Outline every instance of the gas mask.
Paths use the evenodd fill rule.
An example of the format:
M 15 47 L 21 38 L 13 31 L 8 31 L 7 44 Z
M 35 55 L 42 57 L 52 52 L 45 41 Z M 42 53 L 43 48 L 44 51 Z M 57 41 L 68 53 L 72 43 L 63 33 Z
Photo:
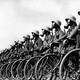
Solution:
M 32 33 L 32 39 L 34 39 L 35 35 L 36 34 Z
M 50 30 L 53 30 L 54 27 L 55 29 L 56 25 L 53 20 L 52 22 L 52 26 L 51 24 L 52 28 L 51 26 Z
M 29 39 L 27 38 L 25 38 L 24 41 L 29 41 Z
M 66 26 L 63 27 L 66 29 L 70 28 L 68 27 L 71 26 L 73 25 L 73 21 L 69 20 L 67 20 L 67 22 Z
M 43 35 L 46 34 L 46 31 L 44 30 L 42 30 L 42 32 L 41 37 L 45 36 Z
M 63 27 L 66 29 L 70 28 L 69 27 L 69 24 L 67 24 Z

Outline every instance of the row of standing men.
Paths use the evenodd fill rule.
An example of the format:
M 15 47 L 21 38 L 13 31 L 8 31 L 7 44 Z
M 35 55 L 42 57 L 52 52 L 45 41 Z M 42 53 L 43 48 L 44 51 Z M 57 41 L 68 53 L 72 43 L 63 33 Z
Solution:
M 44 49 L 46 47 L 50 47 L 52 44 L 53 43 L 57 46 L 53 46 L 53 48 L 55 52 L 59 52 L 59 54 L 63 45 L 63 43 L 65 43 L 67 37 L 68 39 L 68 37 L 75 28 L 76 26 L 77 28 L 77 24 L 76 19 L 74 16 L 72 16 L 65 19 L 65 20 L 67 24 L 66 25 L 65 27 L 64 25 L 64 29 L 67 29 L 67 32 L 62 31 L 61 28 L 61 22 L 59 20 L 53 21 L 52 22 L 52 26 L 50 27 L 46 27 L 42 29 L 42 34 L 40 35 L 38 30 L 37 30 L 33 32 L 32 33 L 32 38 L 30 38 L 30 35 L 23 36 L 24 39 L 25 40 L 20 43 L 15 41 L 15 46 L 17 47 L 12 46 L 11 51 L 10 49 L 11 53 L 12 53 L 12 52 L 16 54 L 20 53 L 20 54 L 24 52 L 24 50 L 27 51 L 33 51 L 35 49 L 38 51 L 40 51 Z M 77 34 L 73 36 L 74 37 L 68 40 L 72 40 L 67 44 L 65 53 L 66 53 L 72 49 L 75 48 L 80 48 L 80 29 L 78 29 Z M 35 56 L 36 54 L 37 56 L 40 55 L 39 53 L 37 54 L 34 53 L 33 55 Z M 43 37 L 44 35 L 44 40 L 42 40 L 40 36 L 42 36 Z M 55 32 L 53 36 L 53 29 Z M 58 46 L 56 45 L 59 44 Z M 13 52 L 14 51 L 16 52 Z
M 32 50 L 33 48 L 32 44 L 33 46 L 34 44 L 34 49 L 42 50 L 42 48 L 46 47 L 44 46 L 50 47 L 52 42 L 59 43 L 59 46 L 57 47 L 58 46 L 54 47 L 54 51 L 55 50 L 59 52 L 61 48 L 62 44 L 61 46 L 62 42 L 59 40 L 62 40 L 64 44 L 66 38 L 68 37 L 77 25 L 76 18 L 73 16 L 71 16 L 65 19 L 65 20 L 67 24 L 68 25 L 64 26 L 64 30 L 65 29 L 68 31 L 66 32 L 62 31 L 61 28 L 61 22 L 59 20 L 53 21 L 52 22 L 52 26 L 50 27 L 46 27 L 42 29 L 42 36 L 41 34 L 42 37 L 45 36 L 43 42 L 42 39 L 40 37 L 39 31 L 35 30 L 37 31 L 32 32 L 33 40 L 33 44 L 30 38 L 30 35 L 26 35 L 24 38 L 26 39 L 26 46 L 28 50 Z M 68 51 L 74 48 L 74 47 L 79 48 L 80 46 L 80 29 L 78 29 L 78 31 L 76 35 L 77 36 L 75 36 L 71 39 L 75 42 L 72 42 L 68 43 L 66 51 L 67 50 Z M 53 36 L 53 30 L 55 30 L 55 34 Z
M 54 51 L 60 52 L 63 42 L 64 44 L 67 37 L 68 37 L 77 25 L 76 18 L 73 16 L 71 16 L 65 19 L 65 20 L 67 24 L 66 25 L 65 27 L 64 25 L 64 29 L 68 31 L 66 32 L 61 30 L 61 21 L 58 20 L 52 21 L 52 25 L 53 26 L 49 27 L 48 26 L 42 29 L 42 34 L 40 35 L 38 30 L 37 30 L 33 32 L 30 33 L 32 33 L 32 37 L 31 39 L 29 34 L 28 34 L 25 36 L 23 36 L 24 39 L 25 40 L 19 43 L 18 41 L 15 41 L 15 46 L 17 47 L 11 46 L 11 50 L 8 50 L 6 51 L 8 52 L 12 51 L 10 52 L 12 53 L 14 49 L 15 53 L 17 53 L 17 49 L 18 49 L 18 53 L 23 53 L 23 51 L 33 51 L 35 48 L 37 51 L 41 51 L 44 47 L 50 47 L 53 42 L 55 42 L 55 44 L 59 44 L 59 46 L 54 46 L 53 49 L 54 47 Z M 75 42 L 69 42 L 67 46 L 66 51 L 67 52 L 74 48 L 75 47 L 76 48 L 80 48 L 80 29 L 78 29 L 76 36 L 75 36 L 71 39 Z M 44 35 L 44 40 L 42 40 L 40 36 L 42 36 L 43 37 Z M 53 32 L 54 30 L 54 34 L 53 36 Z M 20 43 L 19 44 L 19 45 L 16 44 Z

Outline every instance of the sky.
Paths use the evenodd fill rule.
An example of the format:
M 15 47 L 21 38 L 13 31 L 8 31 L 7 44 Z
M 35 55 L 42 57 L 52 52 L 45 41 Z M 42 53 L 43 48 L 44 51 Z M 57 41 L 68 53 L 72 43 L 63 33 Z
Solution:
M 74 15 L 77 19 L 77 23 L 79 22 L 80 18 L 80 17 L 77 13 L 80 9 L 80 0 L 0 0 L 0 50 L 2 50 L 6 48 L 9 48 L 11 44 L 12 45 L 15 43 L 13 42 L 18 40 L 22 41 L 23 40 L 23 36 L 27 34 L 30 34 L 31 36 L 31 32 L 35 30 L 39 30 L 41 33 L 41 28 L 45 27 L 46 26 L 51 26 L 51 21 L 57 19 L 59 19 L 62 23 L 62 24 L 61 28 L 63 29 L 64 24 L 65 26 L 65 18 L 71 15 Z

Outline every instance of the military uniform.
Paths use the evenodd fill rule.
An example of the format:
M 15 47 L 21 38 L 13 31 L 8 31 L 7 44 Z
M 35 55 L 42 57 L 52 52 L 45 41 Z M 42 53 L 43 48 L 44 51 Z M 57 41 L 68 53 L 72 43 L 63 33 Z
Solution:
M 52 21 L 52 25 L 51 30 L 55 29 L 54 40 L 53 41 L 58 43 L 59 45 L 59 46 L 54 45 L 54 52 L 60 52 L 60 51 L 62 44 L 58 41 L 63 37 L 64 33 L 61 29 L 60 26 L 61 26 L 61 22 L 58 20 L 54 20 L 56 21 Z M 61 44 L 59 44 L 59 43 L 60 43 Z
M 56 42 L 63 37 L 64 33 L 61 29 L 59 31 L 55 31 L 54 40 L 54 42 Z M 54 49 L 54 53 L 56 50 L 56 52 L 60 52 L 62 45 L 60 42 L 59 47 L 55 47 Z
M 45 36 L 43 44 L 43 46 L 49 46 L 51 42 L 52 43 L 53 42 L 53 38 L 52 35 L 48 34 L 50 35 Z
M 28 59 L 32 56 L 34 55 L 29 54 L 27 55 L 26 54 L 33 48 L 33 44 L 29 42 L 28 42 L 24 44 L 24 56 L 25 54 L 26 56 L 26 59 Z
M 27 34 L 26 36 L 23 36 L 24 40 L 24 44 L 22 45 L 24 45 L 24 49 L 25 51 L 29 51 L 33 48 L 33 44 L 30 40 L 30 35 Z
M 74 38 L 72 38 L 72 39 L 68 41 L 66 46 L 65 47 L 65 52 L 63 53 L 66 53 L 75 48 L 76 43 L 76 39 Z M 71 33 L 72 31 L 70 29 L 67 33 L 67 38 Z M 72 40 L 73 40 L 73 41 L 72 42 Z
M 50 28 L 48 27 L 46 27 L 42 29 L 44 35 L 45 35 L 43 43 L 44 48 L 45 46 L 49 46 L 50 44 L 51 42 L 52 44 L 53 38 L 53 37 L 50 33 Z
M 68 25 L 71 27 L 68 29 L 68 30 L 66 34 L 67 34 L 67 38 L 69 36 L 77 25 L 76 22 L 76 18 L 73 16 L 70 17 L 65 19 L 67 23 L 70 24 L 70 23 L 71 21 L 74 25 L 71 24 L 72 25 Z M 70 40 L 69 41 L 67 44 L 66 49 L 66 53 L 75 48 L 76 44 L 76 37 L 75 36 Z M 68 22 L 68 20 L 69 20 L 69 21 Z M 72 42 L 72 40 L 73 40 L 73 41 Z
M 33 47 L 34 51 L 33 56 L 39 56 L 41 54 L 39 53 L 40 51 L 41 46 L 43 46 L 43 42 L 41 38 L 39 36 L 39 31 L 35 30 L 37 31 L 32 32 L 34 38 L 33 41 L 34 39 L 33 43 Z
M 31 52 L 32 47 L 33 49 L 33 44 L 30 40 L 30 35 L 27 34 L 26 36 L 23 36 L 24 40 L 24 45 L 23 43 L 24 51 L 24 55 L 22 56 L 26 55 L 30 50 Z M 29 54 L 26 56 L 27 59 L 31 57 L 33 55 Z
M 24 43 L 24 50 L 27 51 L 31 50 L 33 47 L 33 43 L 29 41 L 28 43 L 28 41 Z
M 64 32 L 60 29 L 59 31 L 55 31 L 54 40 L 55 41 L 56 41 L 62 38 L 64 34 Z
M 39 39 L 34 40 L 34 49 L 40 49 L 43 44 L 42 39 L 41 38 L 37 38 Z
M 38 40 L 34 40 L 34 51 L 33 55 L 35 56 L 39 56 L 40 54 L 40 49 L 43 44 L 42 43 L 42 39 L 40 38 L 36 39 Z
M 68 53 L 70 51 L 76 48 L 76 41 L 79 40 L 78 36 L 79 37 L 78 35 L 77 36 L 74 35 L 71 39 L 68 39 L 67 44 L 65 49 L 65 53 Z M 76 26 L 78 25 L 76 24 L 76 18 L 74 16 L 71 17 L 66 19 L 66 21 L 69 25 L 70 26 L 70 29 L 68 29 L 68 31 L 67 31 L 67 38 L 73 32 Z M 73 57 L 69 57 L 69 60 L 72 59 L 72 61 L 70 61 L 76 65 L 74 67 L 76 71 L 78 69 L 78 63 L 79 63 L 79 54 L 75 52 L 75 54 L 74 54 L 75 57 L 74 57 L 74 59 L 72 59 Z M 66 62 L 66 65 L 68 64 L 69 65 L 69 67 L 72 67 L 72 65 L 69 65 L 69 64 L 72 64 L 70 62 L 68 63 Z M 70 22 L 67 21 L 70 20 Z M 76 37 L 77 37 L 77 38 Z M 78 47 L 78 46 L 77 46 Z M 67 67 L 67 66 L 66 66 Z

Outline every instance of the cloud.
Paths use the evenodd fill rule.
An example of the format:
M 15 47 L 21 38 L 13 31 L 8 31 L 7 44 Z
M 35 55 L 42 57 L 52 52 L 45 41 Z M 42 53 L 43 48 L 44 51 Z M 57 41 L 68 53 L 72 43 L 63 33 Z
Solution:
M 48 14 L 55 14 L 56 13 L 57 15 L 60 10 L 59 7 L 60 9 L 60 5 L 55 2 L 57 1 L 53 0 L 55 1 L 51 0 L 32 0 L 28 1 L 30 0 L 26 1 L 24 0 L 20 2 L 20 4 L 21 6 L 33 11 L 33 12 L 37 12 L 45 14 L 45 13 Z

